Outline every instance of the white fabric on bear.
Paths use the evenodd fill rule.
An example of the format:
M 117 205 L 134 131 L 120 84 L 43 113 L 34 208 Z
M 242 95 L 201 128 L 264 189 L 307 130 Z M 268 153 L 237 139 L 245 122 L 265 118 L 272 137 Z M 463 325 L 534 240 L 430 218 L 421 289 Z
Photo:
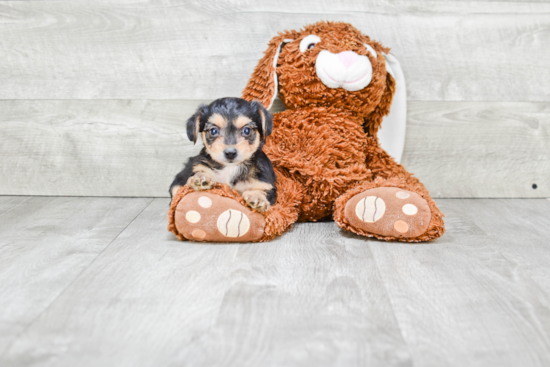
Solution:
M 390 109 L 390 113 L 384 117 L 378 135 L 379 141 L 383 149 L 400 164 L 404 148 L 406 128 L 407 109 L 406 92 L 406 85 L 402 69 L 397 59 L 392 54 L 384 54 L 386 61 L 386 69 L 392 75 L 395 80 L 396 86 Z
M 376 60 L 377 58 L 377 52 L 369 45 L 365 43 L 364 45 L 369 52 L 373 55 Z
M 322 82 L 329 88 L 342 88 L 349 91 L 357 91 L 363 89 L 371 82 L 372 76 L 372 65 L 367 56 L 359 55 L 352 51 L 345 51 L 338 54 L 334 54 L 327 50 L 322 50 L 317 57 L 315 66 L 317 75 Z
M 380 143 L 383 149 L 400 164 L 404 148 L 406 128 L 407 105 L 406 98 L 406 86 L 404 76 L 400 65 L 397 59 L 391 54 L 383 54 L 386 61 L 386 70 L 394 77 L 396 84 L 395 93 L 392 100 L 392 104 L 390 108 L 390 113 L 384 117 L 378 135 Z M 278 84 L 276 70 L 273 74 L 275 86 L 275 90 L 270 103 L 267 108 L 270 109 L 278 94 Z M 292 42 L 292 39 L 285 39 L 278 47 L 273 62 L 274 69 L 276 69 L 279 54 L 284 43 Z M 326 85 L 330 87 L 335 88 L 340 86 L 340 82 L 333 85 Z M 369 61 L 370 69 L 372 74 L 372 66 Z M 371 78 L 369 76 L 367 86 Z M 324 75 L 325 80 L 329 78 Z M 337 60 L 331 58 L 333 62 Z M 333 84 L 331 80 L 328 84 Z M 372 51 L 367 47 L 368 51 Z M 364 82 L 367 78 L 364 80 L 359 81 Z M 321 79 L 325 85 L 325 81 Z M 322 76 L 325 73 L 321 72 Z M 374 54 L 376 58 L 376 52 Z
M 301 41 L 299 47 L 301 52 L 305 52 L 308 48 L 308 46 L 312 44 L 316 44 L 320 42 L 321 40 L 318 36 L 314 35 L 308 35 Z
M 277 48 L 276 54 L 274 56 L 273 61 L 274 73 L 273 71 L 274 85 L 274 92 L 268 107 L 266 108 L 269 110 L 272 106 L 274 102 L 278 95 L 278 78 L 276 70 L 279 55 L 285 43 L 288 43 L 294 41 L 291 39 L 285 39 L 280 43 Z

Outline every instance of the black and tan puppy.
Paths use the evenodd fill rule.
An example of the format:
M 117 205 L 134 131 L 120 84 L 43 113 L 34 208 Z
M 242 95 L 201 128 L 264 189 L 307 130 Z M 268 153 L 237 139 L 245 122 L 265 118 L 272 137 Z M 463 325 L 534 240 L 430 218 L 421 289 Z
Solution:
M 272 116 L 258 101 L 249 102 L 239 98 L 221 98 L 208 105 L 201 105 L 196 112 L 187 122 L 187 134 L 190 140 L 196 143 L 199 134 L 204 142 L 204 147 L 198 155 L 189 159 L 184 168 L 175 178 L 170 188 L 170 193 L 172 197 L 180 186 L 187 185 L 196 190 L 209 190 L 217 183 L 225 183 L 239 192 L 250 207 L 261 212 L 266 211 L 276 200 L 275 176 L 271 162 L 262 150 L 265 139 L 272 131 Z

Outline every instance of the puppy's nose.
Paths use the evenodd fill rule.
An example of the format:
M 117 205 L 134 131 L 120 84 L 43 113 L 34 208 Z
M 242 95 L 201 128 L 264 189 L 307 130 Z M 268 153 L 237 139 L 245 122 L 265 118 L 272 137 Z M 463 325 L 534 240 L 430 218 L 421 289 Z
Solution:
M 237 150 L 234 148 L 229 148 L 224 150 L 224 154 L 227 159 L 230 160 L 234 159 L 237 155 Z
M 342 64 L 347 68 L 355 63 L 359 58 L 357 54 L 355 52 L 351 51 L 345 51 L 338 54 L 338 57 Z

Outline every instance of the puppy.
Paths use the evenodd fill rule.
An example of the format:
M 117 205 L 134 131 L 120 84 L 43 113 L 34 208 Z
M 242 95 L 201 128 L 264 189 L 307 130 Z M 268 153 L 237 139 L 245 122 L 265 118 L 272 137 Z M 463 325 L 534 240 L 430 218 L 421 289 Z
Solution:
M 205 146 L 198 155 L 189 159 L 184 168 L 175 178 L 170 187 L 171 198 L 181 186 L 187 185 L 196 190 L 209 190 L 217 183 L 225 183 L 239 192 L 250 207 L 261 212 L 266 211 L 276 200 L 275 176 L 271 162 L 262 150 L 265 139 L 272 132 L 272 116 L 258 101 L 249 102 L 239 98 L 221 98 L 208 105 L 201 105 L 196 112 L 187 122 L 187 134 L 189 139 L 195 143 L 200 134 Z

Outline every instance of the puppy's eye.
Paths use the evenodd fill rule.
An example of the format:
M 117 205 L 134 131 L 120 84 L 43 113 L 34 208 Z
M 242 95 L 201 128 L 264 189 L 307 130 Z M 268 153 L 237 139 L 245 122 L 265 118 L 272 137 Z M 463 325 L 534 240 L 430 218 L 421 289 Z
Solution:
M 243 127 L 242 134 L 244 136 L 249 136 L 251 132 L 251 129 L 249 127 L 245 127 L 244 129 Z
M 217 128 L 212 128 L 209 130 L 209 134 L 212 136 L 214 136 L 218 135 L 219 132 Z
M 306 50 L 314 48 L 316 44 L 320 42 L 321 40 L 318 36 L 314 35 L 307 35 L 300 43 L 300 50 L 301 52 L 305 52 Z

